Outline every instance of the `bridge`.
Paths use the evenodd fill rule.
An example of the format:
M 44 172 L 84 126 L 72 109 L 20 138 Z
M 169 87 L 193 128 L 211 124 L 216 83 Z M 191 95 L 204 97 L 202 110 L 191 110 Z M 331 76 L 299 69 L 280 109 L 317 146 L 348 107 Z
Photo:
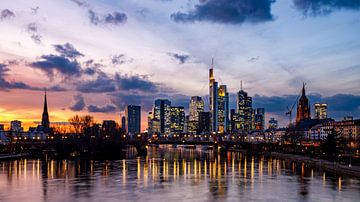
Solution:
M 254 142 L 232 141 L 207 141 L 193 140 L 189 141 L 181 140 L 148 140 L 144 139 L 124 140 L 115 141 L 111 140 L 103 141 L 93 141 L 75 140 L 61 140 L 31 141 L 19 141 L 4 146 L 10 148 L 11 152 L 16 153 L 20 153 L 29 152 L 39 157 L 43 155 L 50 156 L 57 155 L 64 158 L 68 156 L 76 157 L 74 156 L 91 157 L 89 158 L 98 156 L 106 158 L 115 156 L 115 155 L 123 152 L 123 148 L 129 146 L 133 146 L 136 148 L 138 155 L 142 156 L 147 155 L 147 150 L 148 146 L 161 145 L 193 145 L 212 146 L 215 152 L 219 152 L 223 154 L 230 150 L 245 150 L 251 153 L 255 153 L 268 150 L 275 144 L 261 142 L 261 143 Z

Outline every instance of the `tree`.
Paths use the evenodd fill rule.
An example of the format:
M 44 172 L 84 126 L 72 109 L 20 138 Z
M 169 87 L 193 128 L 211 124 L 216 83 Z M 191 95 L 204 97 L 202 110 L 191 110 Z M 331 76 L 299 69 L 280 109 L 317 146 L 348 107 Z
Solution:
M 94 124 L 94 119 L 93 117 L 89 115 L 84 115 L 86 116 L 81 117 L 81 126 L 83 130 L 87 128 L 89 128 L 93 126 Z
M 320 146 L 323 154 L 325 158 L 327 158 L 330 160 L 336 160 L 338 156 L 339 152 L 339 146 L 338 148 L 339 140 L 340 140 L 339 133 L 334 130 L 336 129 L 333 129 L 330 134 L 328 134 L 327 138 L 326 138 L 322 141 Z
M 74 115 L 76 116 L 70 118 L 69 121 L 70 123 L 73 127 L 76 134 L 84 133 L 84 130 L 91 127 L 95 124 L 94 118 L 92 116 L 88 115 L 83 116 L 81 117 L 77 115 Z
M 81 131 L 82 133 L 81 122 L 81 118 L 77 115 L 74 116 L 69 119 L 69 122 L 73 127 L 76 134 L 80 134 Z

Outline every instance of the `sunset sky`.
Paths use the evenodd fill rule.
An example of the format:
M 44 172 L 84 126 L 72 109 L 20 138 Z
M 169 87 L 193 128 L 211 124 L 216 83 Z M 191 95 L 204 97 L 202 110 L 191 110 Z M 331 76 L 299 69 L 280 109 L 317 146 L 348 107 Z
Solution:
M 340 119 L 347 115 L 360 117 L 360 0 L 354 0 L 199 0 L 30 0 L 0 0 L 0 122 L 7 124 L 10 120 L 18 119 L 29 125 L 41 119 L 44 89 L 48 88 L 48 99 L 50 122 L 64 121 L 76 114 L 91 114 L 100 122 L 104 119 L 113 119 L 118 122 L 126 104 L 142 105 L 142 130 L 146 129 L 146 115 L 151 108 L 156 98 L 169 98 L 174 105 L 181 105 L 188 108 L 190 96 L 199 95 L 207 102 L 208 86 L 208 70 L 213 56 L 215 61 L 215 76 L 220 84 L 226 84 L 230 93 L 230 107 L 235 109 L 235 93 L 240 89 L 240 80 L 243 80 L 244 89 L 253 97 L 253 106 L 258 107 L 265 107 L 267 120 L 271 117 L 278 118 L 282 126 L 288 121 L 285 115 L 286 107 L 293 104 L 302 86 L 302 82 L 306 82 L 311 105 L 318 101 L 329 103 L 329 117 Z

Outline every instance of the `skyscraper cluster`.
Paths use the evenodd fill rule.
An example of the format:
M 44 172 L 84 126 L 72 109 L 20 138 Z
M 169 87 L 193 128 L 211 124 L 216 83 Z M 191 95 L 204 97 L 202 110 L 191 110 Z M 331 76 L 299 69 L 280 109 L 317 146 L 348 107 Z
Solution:
M 252 98 L 241 88 L 237 95 L 237 100 L 236 109 L 229 110 L 229 93 L 226 85 L 220 84 L 216 81 L 214 73 L 214 63 L 213 59 L 209 71 L 209 111 L 205 111 L 205 102 L 200 96 L 192 96 L 189 103 L 189 115 L 185 117 L 185 112 L 184 107 L 178 106 L 171 106 L 171 101 L 166 99 L 159 99 L 155 100 L 154 106 L 151 112 L 148 113 L 148 132 L 151 134 L 157 133 L 162 134 L 171 134 L 183 133 L 198 134 L 217 133 L 246 132 L 250 132 L 253 130 L 265 130 L 265 109 L 261 108 L 253 109 L 252 104 Z

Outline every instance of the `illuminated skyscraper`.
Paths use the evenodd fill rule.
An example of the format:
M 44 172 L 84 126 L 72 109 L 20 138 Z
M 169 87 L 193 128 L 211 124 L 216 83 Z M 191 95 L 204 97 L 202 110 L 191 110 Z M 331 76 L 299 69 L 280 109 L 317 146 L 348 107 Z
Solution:
M 209 110 L 211 115 L 210 116 L 210 131 L 213 132 L 217 132 L 218 130 L 217 125 L 218 127 L 217 121 L 218 123 L 218 98 L 217 100 L 218 92 L 218 83 L 215 81 L 213 69 L 214 65 L 213 60 L 212 58 L 212 63 L 211 67 L 209 71 Z
M 201 97 L 197 96 L 193 96 L 190 101 L 189 108 L 189 120 L 192 121 L 198 121 L 199 119 L 199 113 L 204 111 L 204 102 Z
M 171 133 L 182 133 L 184 130 L 185 118 L 185 114 L 184 107 L 178 106 L 172 106 L 171 109 Z
M 227 90 L 226 85 L 220 85 L 220 86 L 218 89 L 218 111 L 217 115 L 218 132 L 222 133 L 227 132 L 229 123 L 229 96 Z
M 238 128 L 236 128 L 240 131 L 245 132 L 249 132 L 251 131 L 253 127 L 252 120 L 253 113 L 252 104 L 252 97 L 248 96 L 247 92 L 243 91 L 242 86 L 241 84 L 241 90 L 238 92 L 237 97 L 237 110 L 236 110 L 239 117 L 235 117 L 239 120 Z
M 263 108 L 257 108 L 255 109 L 254 110 L 254 128 L 252 129 L 260 130 L 264 130 L 265 128 L 265 109 Z
M 316 103 L 314 104 L 315 114 L 315 118 L 318 119 L 326 119 L 327 117 L 327 104 L 323 103 Z
M 160 121 L 160 132 L 163 133 L 170 133 L 171 131 L 171 103 L 169 100 L 165 99 L 157 99 L 156 101 L 155 99 L 154 114 L 154 118 Z
M 126 127 L 126 132 L 133 134 L 135 134 L 140 133 L 141 123 L 141 106 L 129 105 L 125 108 L 125 116 L 126 118 L 125 123 Z
M 278 128 L 278 121 L 274 118 L 273 117 L 271 118 L 270 119 L 268 123 L 269 124 L 268 128 L 273 130 Z
M 305 94 L 305 84 L 303 84 L 302 93 L 302 94 L 298 102 L 297 111 L 296 123 L 297 125 L 300 121 L 308 119 L 311 119 L 310 110 L 309 101 Z

